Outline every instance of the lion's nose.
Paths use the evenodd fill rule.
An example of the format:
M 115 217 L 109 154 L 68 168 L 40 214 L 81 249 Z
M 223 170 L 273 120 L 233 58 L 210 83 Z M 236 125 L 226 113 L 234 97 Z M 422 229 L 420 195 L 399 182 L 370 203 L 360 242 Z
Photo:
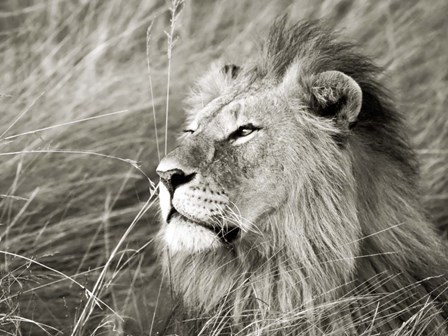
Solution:
M 169 165 L 164 164 L 163 159 L 157 168 L 156 172 L 160 177 L 163 184 L 173 193 L 178 187 L 191 181 L 195 177 L 196 173 L 187 173 L 183 170 L 179 168 L 174 168 Z

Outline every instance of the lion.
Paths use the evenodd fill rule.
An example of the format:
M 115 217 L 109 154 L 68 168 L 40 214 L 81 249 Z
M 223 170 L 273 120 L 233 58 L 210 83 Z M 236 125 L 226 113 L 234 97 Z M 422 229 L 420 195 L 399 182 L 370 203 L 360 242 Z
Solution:
M 178 146 L 161 161 L 157 169 L 160 179 L 160 205 L 163 222 L 159 235 L 159 247 L 162 266 L 178 304 L 173 325 L 178 335 L 447 335 L 448 299 L 448 265 L 444 243 L 426 217 L 419 198 L 417 161 L 407 139 L 403 121 L 378 79 L 381 71 L 351 43 L 338 41 L 340 37 L 320 22 L 300 22 L 289 27 L 284 17 L 273 24 L 259 56 L 246 65 L 215 65 L 197 83 L 188 101 L 186 127 Z

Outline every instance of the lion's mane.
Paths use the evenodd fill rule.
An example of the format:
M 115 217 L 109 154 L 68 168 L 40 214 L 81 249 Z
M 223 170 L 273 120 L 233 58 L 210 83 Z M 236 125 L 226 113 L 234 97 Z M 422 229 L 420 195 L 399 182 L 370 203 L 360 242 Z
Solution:
M 319 73 L 331 70 L 337 70 L 353 78 L 362 89 L 363 101 L 358 120 L 347 143 L 341 141 L 340 148 L 349 152 L 348 170 L 341 171 L 333 162 L 341 157 L 329 157 L 327 163 L 290 196 L 284 207 L 268 214 L 265 220 L 271 231 L 269 241 L 255 241 L 249 246 L 237 246 L 228 250 L 221 249 L 207 253 L 169 255 L 166 250 L 162 250 L 163 267 L 179 302 L 175 324 L 179 334 L 204 334 L 303 335 L 387 334 L 446 335 L 448 263 L 441 240 L 425 216 L 421 204 L 418 183 L 418 166 L 405 134 L 402 119 L 377 79 L 380 71 L 369 59 L 361 55 L 352 44 L 341 42 L 330 30 L 317 23 L 300 23 L 287 29 L 285 20 L 279 20 L 272 28 L 259 58 L 246 68 L 242 75 L 258 79 L 268 78 L 280 80 L 294 61 L 307 73 Z M 219 94 L 219 89 L 214 90 L 209 78 L 200 82 L 192 101 L 209 101 Z M 319 146 L 319 139 L 315 139 L 315 146 Z M 310 157 L 301 160 L 314 160 Z

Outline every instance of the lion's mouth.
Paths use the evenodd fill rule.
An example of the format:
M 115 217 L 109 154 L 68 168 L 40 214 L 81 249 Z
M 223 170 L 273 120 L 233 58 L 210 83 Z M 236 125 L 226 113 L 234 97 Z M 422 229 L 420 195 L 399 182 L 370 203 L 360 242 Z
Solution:
M 240 228 L 233 226 L 227 226 L 229 225 L 222 226 L 210 225 L 210 224 L 195 220 L 180 213 L 173 207 L 172 207 L 168 215 L 167 219 L 167 223 L 170 223 L 174 218 L 178 218 L 191 223 L 198 225 L 211 231 L 225 244 L 230 244 L 238 238 L 240 232 Z

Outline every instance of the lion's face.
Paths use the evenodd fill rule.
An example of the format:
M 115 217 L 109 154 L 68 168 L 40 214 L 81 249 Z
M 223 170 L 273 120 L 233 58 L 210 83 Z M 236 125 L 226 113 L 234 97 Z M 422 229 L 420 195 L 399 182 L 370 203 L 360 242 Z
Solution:
M 274 109 L 274 97 L 261 94 L 255 96 L 241 97 L 225 105 L 213 102 L 206 106 L 187 127 L 187 134 L 180 140 L 180 145 L 164 158 L 158 168 L 161 173 L 162 181 L 160 195 L 162 214 L 167 224 L 165 228 L 165 241 L 173 250 L 186 249 L 194 251 L 219 247 L 236 241 L 248 231 L 256 229 L 257 218 L 278 207 L 284 200 L 287 194 L 284 185 L 285 157 L 288 153 L 287 138 L 282 138 L 280 126 L 287 115 L 277 114 L 275 118 L 267 118 L 270 109 Z
M 160 191 L 160 204 L 164 225 L 161 232 L 163 240 L 172 252 L 180 251 L 197 252 L 213 249 L 224 248 L 232 244 L 240 244 L 251 235 L 263 234 L 266 229 L 261 224 L 260 219 L 271 212 L 280 210 L 300 181 L 300 176 L 307 173 L 318 161 L 297 166 L 297 157 L 320 157 L 316 150 L 323 146 L 314 146 L 312 141 L 332 141 L 330 134 L 333 129 L 331 120 L 318 118 L 307 111 L 303 101 L 290 98 L 289 85 L 264 82 L 245 86 L 245 90 L 237 91 L 229 89 L 223 94 L 213 99 L 191 116 L 179 145 L 162 160 L 157 169 L 161 178 Z

